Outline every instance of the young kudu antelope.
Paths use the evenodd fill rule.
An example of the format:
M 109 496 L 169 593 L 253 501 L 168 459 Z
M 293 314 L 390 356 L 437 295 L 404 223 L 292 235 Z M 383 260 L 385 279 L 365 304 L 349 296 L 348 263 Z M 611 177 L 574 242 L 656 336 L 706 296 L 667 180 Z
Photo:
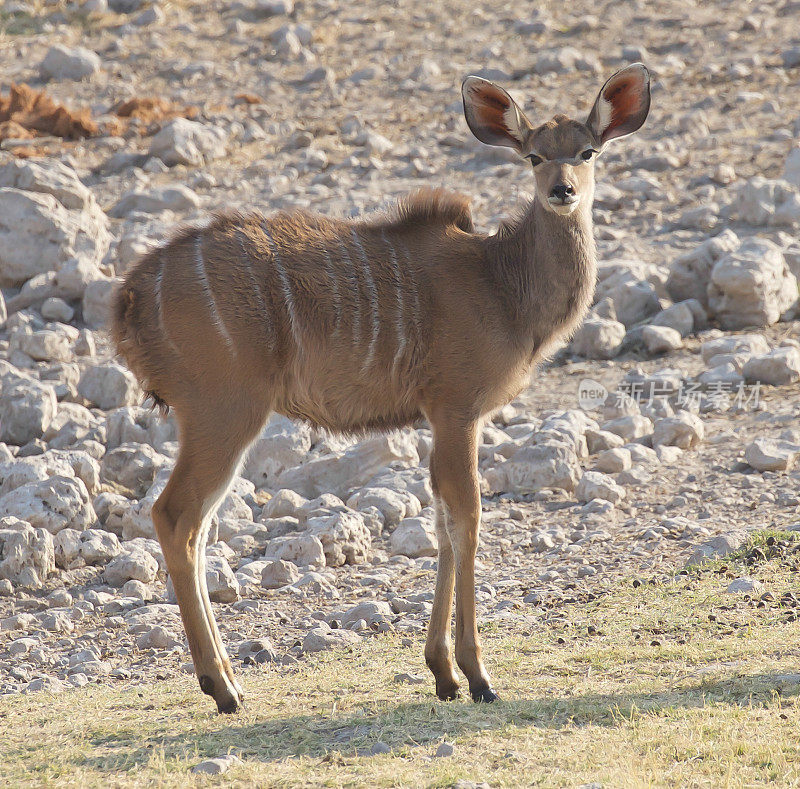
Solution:
M 240 466 L 244 454 L 272 410 L 336 432 L 351 433 L 404 426 L 425 416 L 435 437 L 430 464 L 439 545 L 438 576 L 425 653 L 440 699 L 455 698 L 459 686 L 450 654 L 451 611 L 455 586 L 455 657 L 476 702 L 496 699 L 482 661 L 476 623 L 474 572 L 481 507 L 477 469 L 478 431 L 483 418 L 511 400 L 527 383 L 535 362 L 571 334 L 584 316 L 593 295 L 596 265 L 591 216 L 595 160 L 609 141 L 638 130 L 649 113 L 649 71 L 638 63 L 619 71 L 603 86 L 585 123 L 559 115 L 535 128 L 504 89 L 474 76 L 463 83 L 464 110 L 470 130 L 484 143 L 511 147 L 534 166 L 535 197 L 521 217 L 489 237 L 474 232 L 466 198 L 440 190 L 423 190 L 405 199 L 388 215 L 369 221 L 346 221 L 300 212 L 219 216 L 206 228 L 186 230 L 167 245 L 149 253 L 131 270 L 116 297 L 113 325 L 116 347 L 157 403 L 173 407 L 180 430 L 180 451 L 172 476 L 153 509 L 153 518 L 178 601 L 201 690 L 215 698 L 220 712 L 235 712 L 243 699 L 217 628 L 206 588 L 204 560 L 205 526 Z

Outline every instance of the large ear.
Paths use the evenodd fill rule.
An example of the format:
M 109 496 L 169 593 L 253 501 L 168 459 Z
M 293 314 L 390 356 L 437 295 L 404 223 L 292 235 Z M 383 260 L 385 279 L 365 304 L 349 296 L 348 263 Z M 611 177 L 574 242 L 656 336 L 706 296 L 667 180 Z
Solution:
M 522 111 L 508 93 L 496 84 L 476 76 L 468 76 L 462 84 L 462 93 L 465 117 L 470 129 L 477 139 L 488 145 L 511 147 L 521 153 L 528 134 L 532 127 Z
M 612 139 L 630 134 L 640 128 L 648 115 L 650 104 L 650 79 L 648 70 L 642 63 L 636 63 L 617 72 L 603 86 L 590 113 L 586 124 L 601 145 Z

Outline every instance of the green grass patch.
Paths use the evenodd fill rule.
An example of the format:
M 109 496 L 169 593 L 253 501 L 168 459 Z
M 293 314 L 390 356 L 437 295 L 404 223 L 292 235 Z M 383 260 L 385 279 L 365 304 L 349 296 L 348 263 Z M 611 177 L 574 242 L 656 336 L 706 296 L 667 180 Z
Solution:
M 493 786 L 575 786 L 596 781 L 607 787 L 800 785 L 800 630 L 792 606 L 783 603 L 797 578 L 778 557 L 759 566 L 774 601 L 724 594 L 728 580 L 712 570 L 661 585 L 621 586 L 593 601 L 535 609 L 536 621 L 523 633 L 506 625 L 486 629 L 484 636 L 488 667 L 504 700 L 494 705 L 436 701 L 431 683 L 417 687 L 393 682 L 397 672 L 425 673 L 421 640 L 407 647 L 395 636 L 375 637 L 350 652 L 325 653 L 302 662 L 294 674 L 263 666 L 243 674 L 248 709 L 233 717 L 218 716 L 190 677 L 138 687 L 95 686 L 59 694 L 10 697 L 0 700 L 0 783 L 11 786 L 366 786 L 450 786 L 459 780 L 484 781 Z M 199 760 L 232 752 L 243 760 L 220 777 L 196 776 L 189 771 Z M 456 746 L 452 757 L 432 757 L 444 739 Z M 373 756 L 368 751 L 377 741 L 389 745 L 390 753 Z

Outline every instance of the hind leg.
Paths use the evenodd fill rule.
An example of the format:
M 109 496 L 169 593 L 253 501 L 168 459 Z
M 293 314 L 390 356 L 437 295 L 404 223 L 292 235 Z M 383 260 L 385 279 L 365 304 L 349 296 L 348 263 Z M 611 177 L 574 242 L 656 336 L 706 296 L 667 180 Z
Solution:
M 242 705 L 241 689 L 235 679 L 216 624 L 206 588 L 204 555 L 207 520 L 225 493 L 240 464 L 244 451 L 259 431 L 266 414 L 250 405 L 235 407 L 226 402 L 226 408 L 209 409 L 210 416 L 204 419 L 195 415 L 203 409 L 195 408 L 192 414 L 177 412 L 181 435 L 181 448 L 176 466 L 164 491 L 153 508 L 153 519 L 178 602 L 197 676 L 202 690 L 215 699 L 220 712 L 234 712 Z
M 425 647 L 425 660 L 435 679 L 437 696 L 444 701 L 456 698 L 458 694 L 459 684 L 453 668 L 450 637 L 455 575 L 454 553 L 446 524 L 446 509 L 438 495 L 435 500 L 436 508 L 436 526 L 438 542 L 438 558 L 436 587 Z

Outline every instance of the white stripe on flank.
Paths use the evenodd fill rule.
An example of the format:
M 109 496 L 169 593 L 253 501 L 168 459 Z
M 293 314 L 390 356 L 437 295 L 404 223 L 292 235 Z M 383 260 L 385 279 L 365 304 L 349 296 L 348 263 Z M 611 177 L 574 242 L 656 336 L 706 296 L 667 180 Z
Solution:
M 411 281 L 411 290 L 414 303 L 412 315 L 417 337 L 417 343 L 421 342 L 422 336 L 421 319 L 419 293 L 418 286 L 413 271 L 413 265 L 407 248 L 400 242 L 399 247 L 407 266 L 408 275 Z
M 384 231 L 382 231 L 382 240 L 388 248 L 392 267 L 397 300 L 397 315 L 395 324 L 397 333 L 398 347 L 394 358 L 392 367 L 393 375 L 397 375 L 397 368 L 407 345 L 407 338 L 405 333 L 404 320 L 404 306 L 402 290 L 402 278 L 395 249 L 388 239 Z
M 304 349 L 294 299 L 289 278 L 287 273 L 282 263 L 277 247 L 265 221 L 262 221 L 261 226 L 265 233 L 273 258 L 273 263 L 279 277 L 289 316 L 289 320 L 291 331 L 299 352 L 303 355 Z
M 360 283 L 354 266 L 348 252 L 347 247 L 343 240 L 339 237 L 338 241 L 349 278 L 354 287 L 354 294 L 352 319 L 353 327 L 353 345 L 357 346 L 360 340 L 361 324 L 361 300 Z
M 217 328 L 225 343 L 230 349 L 235 350 L 233 341 L 225 326 L 217 309 L 214 297 L 207 277 L 202 250 L 202 236 L 198 233 L 194 238 L 195 263 L 199 282 L 206 298 L 208 305 L 212 324 Z
M 154 280 L 154 297 L 156 316 L 158 327 L 163 330 L 164 328 L 162 316 L 162 288 L 163 270 L 164 264 L 162 259 L 159 255 L 159 268 Z
M 366 359 L 362 367 L 362 373 L 366 371 L 372 364 L 374 360 L 375 352 L 380 330 L 379 303 L 379 298 L 377 288 L 375 284 L 364 248 L 358 236 L 355 228 L 351 228 L 351 233 L 359 253 L 364 271 L 369 294 L 372 316 L 372 334 Z
M 159 330 L 163 335 L 169 347 L 175 354 L 180 355 L 180 352 L 170 336 L 163 316 L 163 306 L 162 289 L 163 275 L 165 263 L 162 256 L 159 254 L 159 267 L 154 279 L 154 298 L 157 326 Z
M 275 332 L 271 316 L 265 302 L 251 263 L 251 259 L 245 245 L 245 235 L 243 230 L 237 228 L 236 236 L 239 243 L 242 255 L 242 259 L 247 270 L 252 283 L 253 290 L 255 294 L 259 309 L 263 315 L 267 327 L 267 331 L 269 338 L 269 348 L 274 351 L 275 345 Z
M 326 265 L 326 272 L 331 282 L 334 301 L 335 323 L 333 336 L 338 336 L 340 332 L 341 320 L 342 316 L 341 299 L 336 273 L 328 248 L 323 248 Z

